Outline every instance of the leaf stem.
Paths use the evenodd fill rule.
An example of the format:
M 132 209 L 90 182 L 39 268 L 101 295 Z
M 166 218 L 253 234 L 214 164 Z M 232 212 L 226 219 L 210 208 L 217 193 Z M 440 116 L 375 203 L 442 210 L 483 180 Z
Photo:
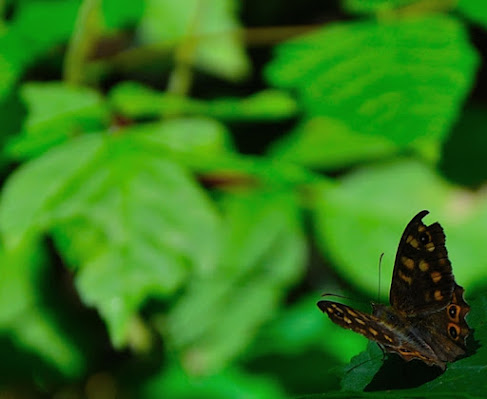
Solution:
M 101 29 L 101 21 L 100 14 L 101 0 L 84 0 L 81 5 L 78 12 L 73 33 L 70 39 L 64 62 L 64 69 L 63 73 L 65 82 L 75 85 L 79 85 L 83 83 L 84 77 L 84 65 L 87 58 L 91 52 Z
M 194 37 L 198 30 L 199 17 L 201 16 L 205 0 L 200 0 L 195 8 L 193 19 L 189 25 L 187 36 L 176 49 L 175 54 L 175 66 L 169 77 L 169 81 L 167 91 L 170 93 L 184 96 L 188 94 L 193 80 L 192 66 L 194 57 L 198 42 Z

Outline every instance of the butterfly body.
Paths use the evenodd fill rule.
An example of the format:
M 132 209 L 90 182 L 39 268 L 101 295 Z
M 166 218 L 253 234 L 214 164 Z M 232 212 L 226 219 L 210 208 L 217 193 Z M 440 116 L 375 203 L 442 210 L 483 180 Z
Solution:
M 447 363 L 464 356 L 466 351 L 465 340 L 470 330 L 464 318 L 470 309 L 463 297 L 463 288 L 455 282 L 445 246 L 445 236 L 438 222 L 426 227 L 421 220 L 428 212 L 423 210 L 410 221 L 401 238 L 396 256 L 390 293 L 390 306 L 373 304 L 373 314 L 368 314 L 336 302 L 324 300 L 318 303 L 319 308 L 329 316 L 332 321 L 341 326 L 359 333 L 376 342 L 387 352 L 396 353 L 406 361 L 418 359 L 429 365 L 435 365 L 444 369 Z

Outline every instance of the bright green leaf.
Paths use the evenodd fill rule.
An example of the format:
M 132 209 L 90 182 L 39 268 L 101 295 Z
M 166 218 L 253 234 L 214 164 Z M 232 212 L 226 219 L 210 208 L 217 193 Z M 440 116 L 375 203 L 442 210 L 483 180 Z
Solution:
M 476 52 L 469 42 L 466 31 L 459 22 L 446 16 L 437 15 L 380 22 L 355 22 L 335 24 L 284 44 L 277 48 L 277 55 L 267 69 L 268 79 L 276 86 L 299 90 L 306 112 L 312 116 L 321 115 L 340 121 L 353 132 L 386 137 L 403 147 L 425 137 L 441 141 L 448 132 L 471 86 L 478 60 Z M 428 35 L 424 34 L 424 26 L 428 26 Z
M 24 123 L 23 131 L 18 136 L 14 136 L 7 145 L 6 152 L 11 156 L 17 158 L 31 158 L 39 155 L 54 146 L 62 143 L 70 138 L 88 131 L 100 130 L 108 119 L 108 113 L 100 95 L 92 89 L 77 87 L 71 87 L 61 83 L 27 83 L 21 89 L 21 96 L 28 109 L 28 116 Z
M 192 55 L 188 61 L 207 72 L 231 80 L 240 80 L 248 75 L 250 67 L 242 45 L 239 29 L 240 25 L 236 17 L 238 3 L 234 0 L 209 0 L 202 3 L 198 0 L 186 0 L 175 2 L 171 0 L 147 0 L 145 11 L 140 24 L 140 36 L 142 41 L 164 47 L 175 48 L 183 47 Z
M 168 342 L 180 351 L 186 368 L 195 373 L 207 373 L 220 368 L 231 358 L 242 351 L 253 338 L 258 327 L 272 315 L 287 289 L 302 272 L 305 250 L 302 234 L 297 217 L 296 199 L 289 193 L 267 193 L 259 192 L 258 194 L 236 195 L 227 199 L 224 204 L 226 217 L 226 231 L 224 235 L 223 252 L 216 275 L 194 280 L 187 292 L 171 312 L 166 323 L 161 324 L 161 328 L 168 338 Z
M 54 231 L 56 240 L 62 253 L 79 268 L 77 283 L 82 298 L 87 304 L 97 307 L 108 324 L 113 343 L 118 346 L 125 345 L 132 318 L 149 296 L 167 297 L 181 286 L 191 271 L 202 274 L 211 273 L 219 253 L 219 224 L 214 209 L 188 173 L 176 163 L 165 158 L 168 146 L 159 144 L 154 138 L 149 146 L 143 135 L 127 134 L 113 137 L 91 136 L 81 137 L 46 153 L 41 157 L 25 165 L 12 175 L 6 188 L 0 208 L 0 227 L 10 247 L 15 246 L 28 234 L 50 229 Z
M 350 130 L 345 124 L 340 121 L 325 117 L 317 116 L 303 122 L 294 129 L 291 134 L 276 142 L 271 150 L 271 155 L 278 159 L 297 163 L 310 167 L 325 169 L 335 169 L 349 166 L 360 162 L 379 159 L 397 151 L 396 145 L 386 137 L 361 135 Z

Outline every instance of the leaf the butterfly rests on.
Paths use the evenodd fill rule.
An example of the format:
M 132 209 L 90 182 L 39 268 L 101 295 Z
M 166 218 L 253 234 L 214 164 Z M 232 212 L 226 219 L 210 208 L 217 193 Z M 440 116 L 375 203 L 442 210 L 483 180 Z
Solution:
M 407 361 L 418 359 L 429 365 L 434 365 L 444 369 L 447 363 L 454 361 L 466 355 L 465 340 L 470 330 L 465 320 L 470 308 L 463 298 L 464 289 L 455 282 L 445 244 L 445 237 L 442 227 L 437 223 L 426 226 L 421 219 L 430 212 L 422 211 L 415 216 L 407 226 L 401 238 L 396 255 L 390 293 L 390 306 L 373 304 L 373 314 L 367 314 L 342 304 L 325 300 L 318 302 L 318 307 L 329 316 L 333 322 L 345 328 L 355 331 L 376 342 L 387 352 L 396 353 Z

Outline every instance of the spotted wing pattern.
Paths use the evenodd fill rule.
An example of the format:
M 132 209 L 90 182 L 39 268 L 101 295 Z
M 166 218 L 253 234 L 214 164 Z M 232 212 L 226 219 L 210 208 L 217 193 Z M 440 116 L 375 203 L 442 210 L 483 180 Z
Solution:
M 396 256 L 390 294 L 391 306 L 375 305 L 372 316 L 337 302 L 323 300 L 318 302 L 318 306 L 334 323 L 363 335 L 376 342 L 387 352 L 396 353 L 407 361 L 418 359 L 429 365 L 434 365 L 444 369 L 447 363 L 465 356 L 466 352 L 465 342 L 470 330 L 465 318 L 470 309 L 463 297 L 464 289 L 455 282 L 445 244 L 445 235 L 441 226 L 437 223 L 426 226 L 421 219 L 430 212 L 422 211 L 415 216 L 407 226 L 401 238 Z

